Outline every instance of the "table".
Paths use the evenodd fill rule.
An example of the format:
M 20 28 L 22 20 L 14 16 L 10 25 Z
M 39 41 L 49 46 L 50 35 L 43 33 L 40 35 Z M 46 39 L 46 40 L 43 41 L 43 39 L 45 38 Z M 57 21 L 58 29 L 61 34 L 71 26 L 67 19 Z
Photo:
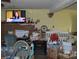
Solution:
M 59 59 L 77 59 L 77 56 L 72 53 L 73 54 L 67 55 L 68 54 L 59 53 L 58 56 L 59 54 Z

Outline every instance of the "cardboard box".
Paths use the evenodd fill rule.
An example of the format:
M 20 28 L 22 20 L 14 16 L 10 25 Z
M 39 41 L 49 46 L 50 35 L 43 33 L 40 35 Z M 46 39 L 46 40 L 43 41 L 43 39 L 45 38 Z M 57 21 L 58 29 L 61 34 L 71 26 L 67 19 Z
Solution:
M 32 59 L 34 59 L 34 55 L 33 54 Z
M 57 59 L 58 55 L 58 49 L 56 48 L 48 48 L 47 53 L 48 53 L 48 57 L 50 57 L 52 59 Z
M 5 59 L 5 57 L 1 57 L 1 59 Z

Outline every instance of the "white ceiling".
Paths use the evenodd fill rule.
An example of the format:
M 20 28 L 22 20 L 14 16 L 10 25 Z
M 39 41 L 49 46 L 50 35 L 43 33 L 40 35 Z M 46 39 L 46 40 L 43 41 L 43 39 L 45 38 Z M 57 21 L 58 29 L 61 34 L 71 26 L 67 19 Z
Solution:
M 37 9 L 50 9 L 51 12 L 54 12 L 66 7 L 72 4 L 78 0 L 11 0 L 11 3 L 7 3 L 1 2 L 6 5 L 5 6 L 4 8 L 8 8 L 9 9 L 14 8 L 12 9 L 16 8 L 19 9 L 17 8 L 22 9 L 26 9 L 30 8 Z

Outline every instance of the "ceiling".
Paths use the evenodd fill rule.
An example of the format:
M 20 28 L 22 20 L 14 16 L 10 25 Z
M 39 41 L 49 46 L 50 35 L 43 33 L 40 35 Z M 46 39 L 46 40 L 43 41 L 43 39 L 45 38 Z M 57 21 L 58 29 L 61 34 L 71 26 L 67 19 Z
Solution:
M 3 8 L 9 9 L 13 9 L 11 8 L 16 9 L 16 8 L 19 9 L 17 8 L 22 9 L 29 9 L 27 8 L 32 9 L 30 8 L 37 9 L 48 9 L 52 12 L 54 12 L 66 7 L 78 1 L 76 0 L 11 0 L 11 2 L 10 3 L 6 2 L 0 2 L 4 4 L 4 7 Z M 73 8 L 72 6 L 71 8 Z

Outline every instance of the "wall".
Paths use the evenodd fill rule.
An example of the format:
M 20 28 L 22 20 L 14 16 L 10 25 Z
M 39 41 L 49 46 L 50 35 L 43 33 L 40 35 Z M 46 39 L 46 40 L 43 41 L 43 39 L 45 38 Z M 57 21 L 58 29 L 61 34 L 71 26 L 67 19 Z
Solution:
M 76 20 L 77 22 L 76 15 L 76 10 L 66 9 L 62 10 L 53 14 L 55 15 L 51 18 L 48 17 L 48 11 L 49 13 L 48 9 L 27 9 L 26 12 L 26 17 L 30 17 L 34 19 L 35 22 L 38 18 L 40 21 L 41 22 L 36 25 L 39 29 L 42 25 L 47 25 L 50 30 L 51 28 L 51 31 L 54 24 L 55 28 L 56 29 L 62 31 L 69 32 L 67 31 L 72 32 L 76 32 L 77 31 L 76 27 L 77 29 L 77 25 L 76 22 L 77 24 Z M 2 12 L 1 15 L 2 18 L 0 19 L 5 20 L 5 10 L 0 11 Z
M 53 14 L 55 15 L 51 18 L 48 17 L 48 10 L 46 9 L 27 9 L 27 17 L 30 17 L 34 19 L 35 20 L 39 19 L 40 21 L 40 23 L 36 26 L 40 28 L 42 24 L 43 26 L 44 24 L 48 26 L 48 28 L 52 30 L 52 27 L 54 24 L 55 28 L 56 29 L 61 31 L 70 32 L 76 32 L 77 30 L 76 29 L 77 25 L 75 24 L 77 23 L 76 20 L 77 22 L 76 15 L 76 10 L 66 9 L 62 10 Z
M 70 14 L 72 19 L 72 30 L 71 28 L 72 32 L 78 31 L 77 30 L 77 11 L 73 10 L 69 12 L 71 13 Z
M 52 27 L 53 23 L 53 20 L 48 17 L 48 10 L 46 9 L 27 9 L 27 17 L 30 17 L 34 19 L 35 22 L 38 18 L 40 21 L 41 22 L 37 24 L 37 28 L 38 26 L 40 29 L 41 25 L 47 25 L 50 29 Z M 52 22 L 52 25 L 51 24 Z
M 1 21 L 3 21 L 7 18 L 5 16 L 6 12 L 6 9 L 1 9 Z

